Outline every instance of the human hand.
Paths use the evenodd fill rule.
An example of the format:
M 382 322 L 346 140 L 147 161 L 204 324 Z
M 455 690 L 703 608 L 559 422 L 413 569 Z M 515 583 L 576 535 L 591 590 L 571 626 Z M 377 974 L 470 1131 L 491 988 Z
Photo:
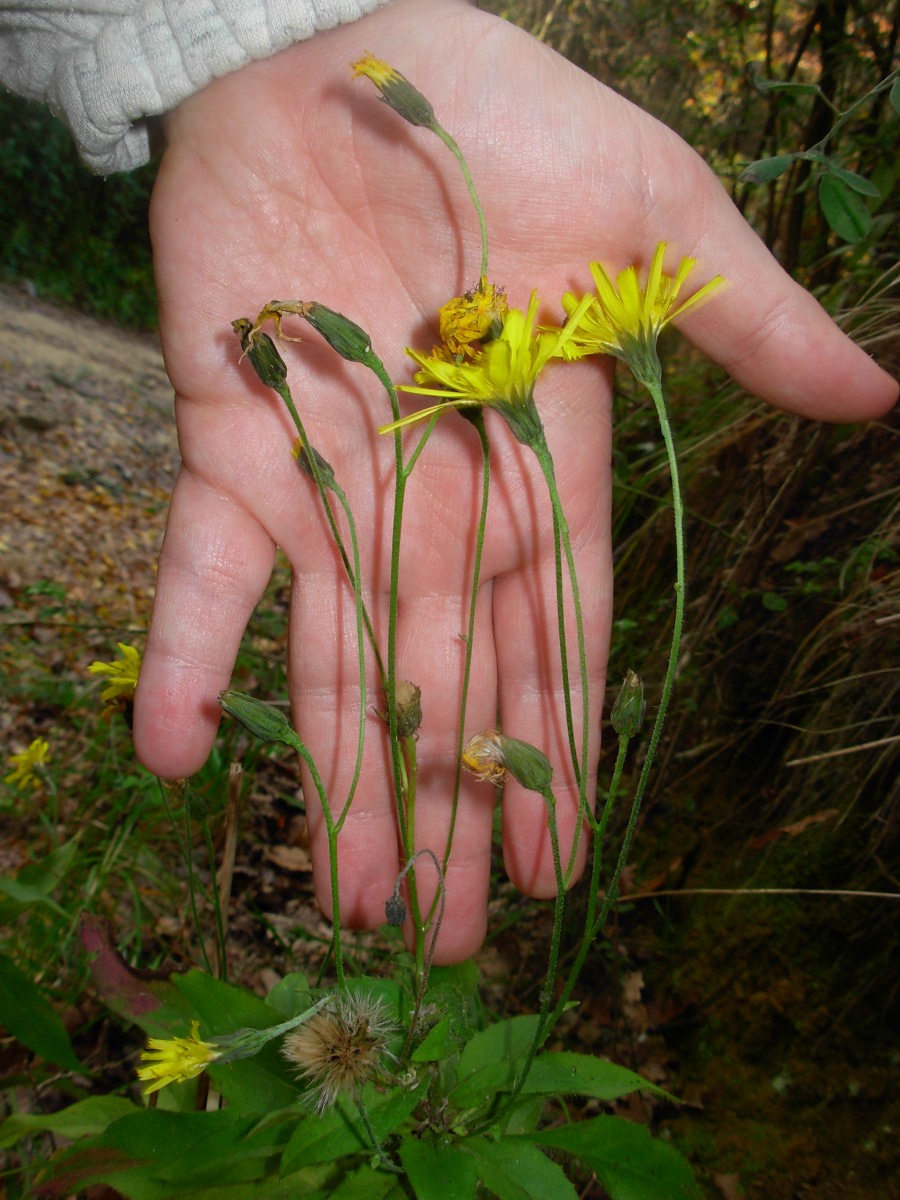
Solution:
M 858 420 L 884 413 L 897 388 L 775 264 L 709 170 L 677 136 L 518 30 L 458 0 L 397 0 L 378 12 L 216 81 L 167 117 L 167 141 L 151 209 L 164 355 L 173 385 L 182 457 L 161 559 L 153 620 L 136 700 L 135 745 L 147 767 L 166 778 L 192 774 L 208 757 L 243 628 L 268 579 L 277 543 L 294 566 L 288 673 L 294 720 L 338 806 L 349 783 L 359 708 L 353 601 L 312 488 L 289 454 L 294 432 L 280 404 L 241 362 L 230 323 L 275 298 L 318 300 L 364 326 L 395 381 L 411 378 L 403 346 L 430 347 L 437 307 L 478 280 L 478 230 L 458 169 L 439 141 L 378 104 L 368 81 L 350 82 L 350 65 L 367 49 L 418 83 L 465 153 L 486 211 L 491 240 L 490 274 L 523 309 L 536 287 L 555 321 L 563 290 L 589 290 L 588 260 L 645 266 L 659 240 L 700 262 L 690 287 L 720 272 L 731 285 L 682 321 L 683 332 L 749 390 L 786 409 L 826 420 Z M 561 729 L 552 529 L 545 490 L 530 455 L 488 413 L 494 466 L 467 733 L 495 725 L 498 703 L 505 732 L 540 746 L 553 761 L 563 847 L 573 836 L 575 798 Z M 466 422 L 449 415 L 440 422 L 409 484 L 401 566 L 398 673 L 423 689 L 416 844 L 442 851 L 449 813 L 467 591 L 480 487 L 479 445 Z M 593 361 L 549 368 L 535 393 L 555 462 L 585 599 L 595 767 L 611 615 L 610 490 L 610 364 Z M 283 345 L 291 386 L 313 444 L 332 463 L 359 524 L 367 602 L 382 639 L 386 628 L 393 445 L 374 430 L 390 416 L 383 393 L 364 368 L 342 362 L 303 326 L 303 346 Z M 371 729 L 360 788 L 340 840 L 340 892 L 344 922 L 361 927 L 379 924 L 400 867 L 385 740 Z M 476 951 L 486 930 L 493 790 L 470 780 L 463 785 L 437 960 L 456 961 Z M 555 884 L 542 799 L 511 784 L 504 795 L 504 857 L 512 881 L 534 895 L 553 895 Z M 330 906 L 324 833 L 311 788 L 306 788 L 319 901 Z

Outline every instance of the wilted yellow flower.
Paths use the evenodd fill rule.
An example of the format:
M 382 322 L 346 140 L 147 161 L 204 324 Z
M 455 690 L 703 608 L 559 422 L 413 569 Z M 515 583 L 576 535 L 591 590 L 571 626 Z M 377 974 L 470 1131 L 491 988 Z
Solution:
M 141 668 L 141 653 L 134 647 L 127 644 L 117 643 L 122 658 L 111 662 L 94 661 L 87 669 L 90 673 L 107 677 L 108 683 L 101 693 L 101 698 L 107 705 L 102 715 L 106 717 L 117 711 L 127 712 L 133 702 Z
M 501 331 L 508 307 L 504 290 L 496 285 L 489 283 L 486 277 L 482 277 L 476 288 L 450 300 L 439 311 L 439 326 L 441 338 L 449 358 L 454 358 L 458 355 L 474 359 L 480 348 L 480 343 L 490 335 L 494 336 Z
M 333 1105 L 342 1092 L 354 1094 L 378 1072 L 387 1049 L 388 1039 L 395 1026 L 382 1000 L 361 994 L 338 992 L 327 1006 L 284 1039 L 282 1053 L 311 1083 L 317 1111 L 321 1112 Z
M 384 102 L 412 125 L 433 129 L 437 121 L 431 104 L 402 74 L 383 61 L 368 53 L 352 65 L 353 77 L 364 76 L 370 79 L 378 89 Z
M 439 397 L 441 402 L 381 428 L 378 432 L 388 432 L 427 418 L 446 409 L 490 406 L 503 416 L 519 441 L 532 446 L 543 433 L 533 397 L 536 380 L 549 361 L 561 353 L 560 348 L 589 302 L 588 298 L 574 309 L 573 319 L 561 330 L 535 331 L 534 324 L 539 303 L 537 293 L 533 291 L 527 310 L 507 309 L 499 336 L 487 342 L 471 362 L 452 362 L 435 355 L 427 356 L 409 348 L 405 352 L 421 367 L 415 377 L 418 386 L 403 386 L 400 390 L 422 395 Z
M 34 790 L 39 789 L 43 781 L 41 777 L 49 756 L 50 747 L 48 742 L 41 738 L 35 738 L 25 750 L 10 756 L 8 763 L 13 769 L 5 778 L 5 782 L 13 784 L 21 791 L 30 786 Z
M 138 1079 L 148 1081 L 144 1088 L 144 1094 L 150 1094 L 169 1084 L 187 1080 L 197 1076 L 210 1064 L 222 1056 L 219 1045 L 204 1041 L 198 1037 L 199 1021 L 192 1020 L 190 1036 L 167 1039 L 150 1038 L 145 1049 L 141 1052 L 141 1061 L 145 1064 L 137 1070 Z
M 549 788 L 553 774 L 552 766 L 544 754 L 531 744 L 518 739 L 508 737 L 495 730 L 487 730 L 472 737 L 463 749 L 462 764 L 471 773 L 481 780 L 501 784 L 508 773 L 527 789 L 545 793 Z
M 586 310 L 582 312 L 571 335 L 559 345 L 563 358 L 574 359 L 597 353 L 613 355 L 625 361 L 639 380 L 644 383 L 658 380 L 660 369 L 656 348 L 659 332 L 673 320 L 701 301 L 725 281 L 717 275 L 681 304 L 676 303 L 680 291 L 696 262 L 695 258 L 683 257 L 674 277 L 664 274 L 662 268 L 667 243 L 661 241 L 656 247 L 644 287 L 640 285 L 637 269 L 632 265 L 619 273 L 615 285 L 600 263 L 591 263 L 590 268 L 597 290 Z M 571 320 L 582 303 L 571 292 L 563 296 L 563 307 Z
M 499 733 L 494 730 L 486 730 L 471 737 L 462 751 L 462 766 L 482 781 L 501 784 L 505 779 L 506 773 L 505 759 L 499 744 Z

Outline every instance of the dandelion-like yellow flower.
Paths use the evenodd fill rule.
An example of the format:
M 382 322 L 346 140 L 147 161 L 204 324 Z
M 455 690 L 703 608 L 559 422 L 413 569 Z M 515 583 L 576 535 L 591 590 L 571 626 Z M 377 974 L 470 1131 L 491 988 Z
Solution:
M 30 786 L 33 790 L 39 789 L 43 783 L 42 774 L 49 757 L 50 746 L 48 742 L 41 738 L 35 738 L 25 750 L 10 756 L 8 763 L 13 769 L 5 778 L 5 782 L 14 784 L 20 792 Z
M 141 1060 L 144 1065 L 137 1070 L 139 1080 L 146 1081 L 143 1094 L 150 1094 L 172 1083 L 183 1081 L 196 1077 L 211 1063 L 221 1057 L 221 1050 L 216 1044 L 204 1041 L 198 1037 L 199 1021 L 192 1020 L 190 1036 L 167 1039 L 150 1038 L 145 1049 L 141 1052 Z
M 509 309 L 504 290 L 482 276 L 476 288 L 450 300 L 439 311 L 439 325 L 442 342 L 447 351 L 447 357 L 452 359 L 459 355 L 468 358 L 475 358 L 480 349 L 480 343 L 500 332 Z
M 448 361 L 436 354 L 426 356 L 407 347 L 406 353 L 421 367 L 415 377 L 418 386 L 404 386 L 399 390 L 441 398 L 439 403 L 380 428 L 379 432 L 389 432 L 453 408 L 492 407 L 502 415 L 519 441 L 532 447 L 543 434 L 533 396 L 536 380 L 550 360 L 561 355 L 561 348 L 590 302 L 588 297 L 574 308 L 572 317 L 562 330 L 535 330 L 535 320 L 539 303 L 537 293 L 533 291 L 527 310 L 507 309 L 499 336 L 487 342 L 471 362 Z
M 599 353 L 613 355 L 625 361 L 642 383 L 659 381 L 660 368 L 656 348 L 659 332 L 677 317 L 696 305 L 725 281 L 718 274 L 686 300 L 677 304 L 678 295 L 697 260 L 689 257 L 682 258 L 675 276 L 664 274 L 662 268 L 667 242 L 657 244 L 643 288 L 640 283 L 637 269 L 632 265 L 619 273 L 615 285 L 600 263 L 590 263 L 590 269 L 598 292 L 579 319 L 576 328 L 560 347 L 562 356 L 568 360 Z M 563 306 L 571 319 L 581 303 L 571 292 L 563 296 Z
M 87 668 L 90 673 L 107 677 L 108 683 L 101 693 L 101 698 L 107 705 L 102 715 L 106 717 L 117 711 L 125 713 L 133 702 L 141 668 L 141 653 L 134 647 L 128 644 L 116 643 L 121 654 L 120 659 L 110 662 L 95 661 Z
M 435 114 L 429 101 L 398 71 L 368 52 L 352 66 L 354 78 L 362 75 L 370 79 L 378 89 L 384 102 L 411 124 L 427 128 L 434 128 L 436 124 Z

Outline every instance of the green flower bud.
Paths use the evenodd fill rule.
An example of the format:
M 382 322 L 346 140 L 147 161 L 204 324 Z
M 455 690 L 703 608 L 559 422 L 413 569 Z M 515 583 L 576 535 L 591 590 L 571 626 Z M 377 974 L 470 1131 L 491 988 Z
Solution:
M 528 789 L 542 794 L 549 788 L 553 774 L 552 766 L 546 756 L 532 744 L 500 735 L 501 750 L 507 770 L 521 784 Z
M 614 731 L 620 736 L 632 737 L 639 731 L 643 723 L 646 707 L 644 699 L 642 680 L 629 668 L 621 689 L 613 705 L 610 718 Z
M 240 692 L 229 690 L 220 693 L 219 702 L 222 708 L 262 741 L 275 741 L 293 745 L 296 737 L 284 712 L 272 705 Z
M 462 758 L 463 766 L 480 779 L 496 783 L 502 783 L 507 772 L 526 788 L 544 794 L 552 781 L 553 770 L 550 762 L 542 752 L 530 744 L 517 739 L 507 737 L 492 729 L 476 735 L 470 739 L 463 751 Z
M 363 58 L 353 64 L 354 77 L 361 75 L 368 77 L 375 85 L 381 94 L 383 101 L 404 119 L 414 126 L 432 128 L 437 124 L 432 106 L 425 96 L 412 85 L 406 77 L 383 61 L 367 53 Z
M 319 332 L 338 354 L 350 361 L 368 364 L 372 358 L 371 338 L 361 327 L 341 314 L 317 302 L 309 302 L 301 315 Z
M 262 383 L 269 387 L 278 388 L 284 384 L 287 376 L 287 367 L 272 339 L 266 334 L 259 331 L 252 333 L 253 328 L 249 319 L 241 318 L 232 322 L 232 327 L 240 337 L 242 349 L 253 367 Z
M 304 444 L 299 436 L 294 442 L 291 453 L 301 470 L 309 477 L 315 479 L 311 463 L 315 463 L 322 481 L 326 487 L 334 481 L 334 470 L 325 458 L 315 449 Z

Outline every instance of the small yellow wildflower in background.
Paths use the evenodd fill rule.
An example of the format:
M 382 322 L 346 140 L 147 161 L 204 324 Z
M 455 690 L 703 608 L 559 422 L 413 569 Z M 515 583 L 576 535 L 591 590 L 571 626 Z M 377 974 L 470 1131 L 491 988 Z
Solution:
M 704 299 L 725 281 L 717 275 L 681 304 L 676 304 L 679 293 L 697 260 L 684 256 L 674 277 L 664 274 L 662 268 L 667 243 L 661 241 L 656 247 L 644 287 L 640 285 L 637 269 L 632 265 L 619 273 L 615 285 L 600 263 L 589 264 L 598 291 L 578 320 L 577 327 L 560 347 L 562 356 L 570 360 L 593 354 L 611 354 L 625 361 L 637 378 L 644 384 L 659 380 L 660 368 L 656 347 L 659 333 L 673 320 Z M 563 305 L 570 320 L 582 303 L 571 292 L 563 296 Z
M 370 79 L 378 89 L 384 102 L 413 126 L 434 129 L 437 123 L 433 108 L 424 95 L 399 72 L 371 54 L 367 53 L 352 65 L 353 77 L 364 76 Z
M 50 748 L 49 743 L 41 738 L 35 738 L 25 750 L 10 756 L 8 763 L 13 769 L 5 778 L 5 782 L 13 784 L 21 791 L 29 787 L 37 791 L 42 785 L 45 765 L 48 761 Z
M 141 653 L 134 647 L 128 644 L 116 643 L 121 654 L 120 659 L 110 662 L 95 661 L 87 668 L 90 673 L 107 677 L 108 683 L 101 693 L 101 698 L 107 705 L 102 714 L 104 718 L 120 710 L 127 718 L 133 703 L 141 667 Z
M 145 1049 L 141 1053 L 142 1066 L 137 1071 L 138 1079 L 145 1081 L 144 1094 L 148 1095 L 172 1083 L 184 1081 L 198 1076 L 209 1063 L 215 1062 L 221 1055 L 220 1048 L 216 1044 L 204 1041 L 198 1037 L 199 1021 L 192 1020 L 190 1036 L 167 1039 L 150 1038 Z
M 504 290 L 496 285 L 489 283 L 486 277 L 482 277 L 476 287 L 462 296 L 451 299 L 439 311 L 439 325 L 441 338 L 449 358 L 453 359 L 460 355 L 467 358 L 474 358 L 481 348 L 481 343 L 500 334 L 508 308 Z

